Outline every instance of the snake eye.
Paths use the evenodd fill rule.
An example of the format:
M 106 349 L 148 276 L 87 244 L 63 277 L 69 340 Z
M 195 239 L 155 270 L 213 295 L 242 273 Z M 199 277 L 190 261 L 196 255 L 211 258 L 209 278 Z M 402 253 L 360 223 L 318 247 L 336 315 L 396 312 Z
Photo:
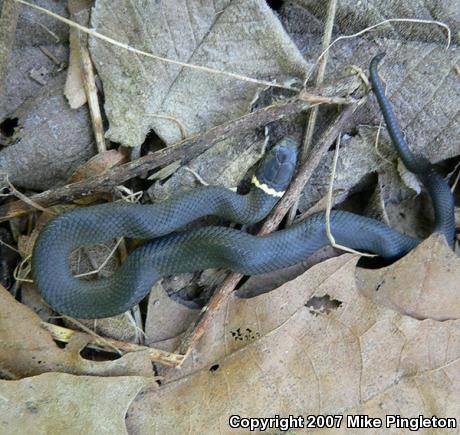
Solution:
M 289 160 L 290 154 L 289 150 L 285 147 L 281 147 L 277 150 L 276 155 L 277 161 L 282 164 Z

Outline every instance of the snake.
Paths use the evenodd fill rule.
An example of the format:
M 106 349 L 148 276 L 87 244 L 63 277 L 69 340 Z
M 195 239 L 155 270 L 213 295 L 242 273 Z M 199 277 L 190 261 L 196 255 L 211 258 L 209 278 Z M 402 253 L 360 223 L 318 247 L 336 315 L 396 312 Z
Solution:
M 114 202 L 78 208 L 55 217 L 43 228 L 35 244 L 32 259 L 32 277 L 41 296 L 56 312 L 78 318 L 91 319 L 108 317 L 123 313 L 141 301 L 150 291 L 153 285 L 162 277 L 212 268 L 225 268 L 247 275 L 255 275 L 280 269 L 299 263 L 330 242 L 326 229 L 326 214 L 322 212 L 313 215 L 301 222 L 264 236 L 256 236 L 235 228 L 224 226 L 208 226 L 180 232 L 186 224 L 208 215 L 215 215 L 232 222 L 250 224 L 264 219 L 276 204 L 288 187 L 295 171 L 297 156 L 296 142 L 288 136 L 282 140 L 266 154 L 253 177 L 249 194 L 242 195 L 223 187 L 203 186 L 153 204 Z M 455 234 L 454 201 L 448 183 L 434 169 L 426 158 L 412 153 L 400 130 L 394 113 L 378 75 L 378 66 L 385 53 L 374 56 L 370 64 L 370 79 L 393 145 L 407 169 L 416 175 L 427 189 L 433 203 L 435 223 L 433 231 L 443 234 L 448 244 L 452 246 Z M 417 246 L 421 240 L 401 233 L 374 219 L 341 210 L 332 210 L 329 219 L 330 230 L 338 244 L 393 260 L 400 258 Z M 131 252 L 111 276 L 94 280 L 85 280 L 74 277 L 71 271 L 70 253 L 80 247 L 95 244 L 118 237 L 150 240 Z

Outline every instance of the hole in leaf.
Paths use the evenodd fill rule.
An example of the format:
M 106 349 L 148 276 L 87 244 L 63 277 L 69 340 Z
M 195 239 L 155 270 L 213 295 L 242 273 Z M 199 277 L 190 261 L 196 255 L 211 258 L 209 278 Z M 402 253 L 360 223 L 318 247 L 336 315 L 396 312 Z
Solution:
M 270 8 L 276 11 L 280 10 L 284 2 L 284 0 L 266 0 L 267 3 Z
M 80 351 L 80 356 L 85 359 L 92 361 L 110 361 L 119 359 L 122 355 L 115 353 L 100 350 L 96 350 L 88 347 L 86 347 Z
M 6 137 L 10 137 L 13 136 L 15 129 L 19 124 L 19 122 L 18 118 L 5 118 L 0 124 L 0 131 L 2 135 Z
M 57 340 L 54 340 L 55 344 L 56 342 L 57 347 L 61 348 L 62 349 L 66 347 L 68 343 L 66 342 L 61 341 Z
M 331 297 L 327 294 L 321 297 L 315 296 L 309 299 L 305 305 L 312 313 L 316 315 L 323 314 L 329 314 L 332 310 L 336 310 L 338 308 L 342 305 L 341 301 L 335 299 L 331 299 Z

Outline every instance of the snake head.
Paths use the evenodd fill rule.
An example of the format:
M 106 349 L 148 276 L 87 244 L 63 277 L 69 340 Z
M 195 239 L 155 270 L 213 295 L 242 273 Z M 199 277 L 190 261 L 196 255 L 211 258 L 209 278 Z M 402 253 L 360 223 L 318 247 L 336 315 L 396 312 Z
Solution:
M 275 196 L 281 196 L 287 188 L 291 180 L 294 173 L 297 157 L 297 146 L 293 139 L 288 137 L 282 140 L 274 147 L 270 151 L 263 159 L 253 178 L 253 184 L 269 193 L 273 191 Z

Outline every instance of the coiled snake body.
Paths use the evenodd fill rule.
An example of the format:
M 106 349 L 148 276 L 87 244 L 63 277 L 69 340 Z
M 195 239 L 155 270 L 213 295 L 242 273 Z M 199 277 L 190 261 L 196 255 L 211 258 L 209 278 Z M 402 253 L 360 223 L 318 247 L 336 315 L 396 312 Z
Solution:
M 295 167 L 296 153 L 295 145 L 286 138 L 268 154 L 253 179 L 253 188 L 248 195 L 242 196 L 220 187 L 202 187 L 159 204 L 147 205 L 112 203 L 78 209 L 59 216 L 45 226 L 35 245 L 32 262 L 32 274 L 37 287 L 44 299 L 58 312 L 80 318 L 100 318 L 116 315 L 129 309 L 147 295 L 154 282 L 163 276 L 218 267 L 228 268 L 249 275 L 272 271 L 292 265 L 303 260 L 320 248 L 330 243 L 326 235 L 324 213 L 319 213 L 292 227 L 263 237 L 258 237 L 227 227 L 209 227 L 178 233 L 169 234 L 189 222 L 205 215 L 217 215 L 239 223 L 257 222 L 265 217 L 288 186 Z M 430 193 L 435 211 L 435 231 L 443 233 L 450 245 L 454 240 L 454 203 L 449 187 L 442 177 L 433 171 L 428 161 L 412 154 L 402 136 L 377 74 L 377 66 L 383 55 L 378 55 L 371 62 L 370 72 L 373 88 L 385 119 L 391 139 L 406 167 L 417 174 Z M 338 244 L 380 255 L 387 258 L 399 258 L 415 247 L 420 241 L 400 233 L 375 220 L 343 211 L 332 211 L 330 219 L 332 232 Z M 140 239 L 155 239 L 132 252 L 115 273 L 108 278 L 85 282 L 73 277 L 70 271 L 69 254 L 76 247 L 98 243 L 108 239 L 122 236 Z

